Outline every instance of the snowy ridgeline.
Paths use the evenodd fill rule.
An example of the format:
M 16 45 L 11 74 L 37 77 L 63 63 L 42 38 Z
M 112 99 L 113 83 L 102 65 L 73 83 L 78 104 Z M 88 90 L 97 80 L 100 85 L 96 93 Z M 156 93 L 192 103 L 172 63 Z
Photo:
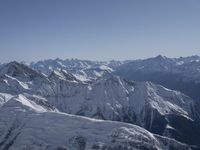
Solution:
M 1 113 L 0 122 L 0 130 L 1 134 L 0 149 L 13 149 L 19 147 L 18 149 L 60 149 L 80 150 L 101 149 L 150 149 L 186 149 L 189 147 L 177 141 L 191 145 L 199 145 L 200 134 L 198 130 L 199 126 L 196 122 L 198 122 L 200 117 L 199 105 L 191 98 L 179 92 L 168 89 L 162 86 L 153 84 L 150 82 L 136 82 L 125 80 L 117 76 L 113 75 L 113 69 L 104 66 L 100 62 L 100 69 L 95 71 L 101 75 L 93 77 L 89 76 L 87 81 L 77 77 L 73 71 L 62 69 L 56 69 L 48 74 L 40 73 L 22 64 L 13 62 L 3 66 L 0 70 L 0 109 Z M 111 62 L 114 67 L 122 64 Z M 111 120 L 106 121 L 94 120 L 96 119 Z M 112 122 L 113 121 L 127 122 L 126 123 Z M 83 117 L 89 117 L 94 119 L 88 119 Z M 125 123 L 137 124 L 132 125 Z M 156 133 L 157 135 L 151 134 Z M 175 140 L 170 139 L 175 138 Z
M 130 80 L 139 81 L 150 81 L 157 84 L 160 84 L 168 88 L 180 91 L 193 98 L 198 100 L 200 99 L 200 95 L 199 91 L 200 87 L 200 57 L 198 56 L 183 57 L 177 58 L 168 58 L 164 56 L 158 55 L 158 56 L 151 58 L 140 60 L 115 61 L 114 60 L 106 62 L 100 61 L 93 61 L 73 59 L 68 59 L 64 60 L 60 59 L 56 59 L 54 60 L 50 59 L 29 64 L 28 65 L 32 68 L 48 76 L 54 69 L 59 71 L 63 70 L 71 72 L 76 78 L 85 82 L 89 82 L 101 77 L 108 72 L 111 72 L 122 77 Z
M 137 60 L 117 61 L 113 60 L 108 62 L 102 61 L 93 61 L 74 59 L 68 59 L 64 60 L 60 59 L 56 59 L 54 60 L 50 59 L 29 64 L 28 65 L 32 68 L 41 72 L 45 74 L 49 74 L 54 70 L 65 70 L 69 71 L 75 75 L 76 77 L 85 81 L 92 80 L 97 78 L 101 76 L 106 72 L 104 71 L 113 72 L 117 71 L 117 73 L 123 74 L 123 72 L 129 74 L 134 71 L 138 71 L 146 73 L 158 72 L 163 73 L 178 74 L 182 74 L 184 80 L 199 82 L 200 80 L 199 73 L 200 75 L 200 58 L 199 56 L 195 56 L 175 58 L 168 58 L 164 56 L 159 55 L 155 57 L 142 60 Z

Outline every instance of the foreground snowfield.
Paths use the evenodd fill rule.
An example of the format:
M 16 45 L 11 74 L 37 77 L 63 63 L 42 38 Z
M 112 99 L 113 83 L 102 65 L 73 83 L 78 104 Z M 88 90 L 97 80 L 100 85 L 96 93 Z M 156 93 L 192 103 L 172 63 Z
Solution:
M 97 120 L 84 117 L 80 117 L 63 113 L 53 111 L 46 108 L 38 105 L 24 96 L 20 95 L 12 98 L 5 103 L 3 105 L 0 110 L 0 149 L 5 150 L 52 150 L 93 150 L 97 149 L 102 150 L 136 150 L 134 149 L 142 150 L 146 149 L 153 150 L 181 149 L 183 150 L 191 148 L 174 140 L 155 135 L 142 128 L 135 125 L 117 122 Z

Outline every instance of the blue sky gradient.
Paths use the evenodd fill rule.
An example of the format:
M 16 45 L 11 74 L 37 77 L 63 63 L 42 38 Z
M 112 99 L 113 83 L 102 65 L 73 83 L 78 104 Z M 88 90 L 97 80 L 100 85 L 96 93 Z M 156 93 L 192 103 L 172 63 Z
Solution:
M 200 55 L 200 0 L 0 0 L 0 62 L 7 62 L 12 60 L 23 61 L 35 61 L 50 58 L 74 58 L 96 60 L 108 60 L 115 59 L 119 60 L 145 58 L 160 54 L 173 57 L 192 55 Z

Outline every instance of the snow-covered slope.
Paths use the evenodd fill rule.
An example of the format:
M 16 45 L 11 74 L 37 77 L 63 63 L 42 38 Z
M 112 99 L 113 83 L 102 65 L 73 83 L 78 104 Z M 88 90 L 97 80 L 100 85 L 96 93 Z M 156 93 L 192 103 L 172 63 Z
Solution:
M 200 82 L 200 77 L 198 76 L 200 73 L 200 69 L 199 71 L 200 65 L 200 57 L 198 56 L 185 57 L 175 58 L 170 58 L 163 56 L 159 55 L 155 57 L 142 60 L 136 60 L 125 63 L 118 68 L 116 69 L 120 71 L 120 69 L 128 69 L 123 71 L 129 71 L 127 70 L 134 71 L 140 71 L 145 73 L 158 72 L 168 73 L 177 74 L 182 74 L 182 75 L 186 81 L 191 81 L 196 80 L 196 82 Z
M 11 94 L 4 93 L 0 93 L 0 107 L 9 100 L 13 97 Z
M 125 109 L 129 113 L 131 110 L 139 116 L 145 108 L 151 107 L 151 109 L 156 109 L 160 114 L 164 115 L 173 113 L 182 115 L 192 117 L 191 109 L 193 105 L 193 100 L 182 93 L 170 90 L 158 85 L 155 85 L 149 82 L 134 82 L 123 80 L 117 76 L 109 75 L 111 76 L 102 78 L 91 84 L 76 83 L 62 82 L 62 83 L 57 81 L 54 88 L 53 93 L 48 93 L 49 100 L 52 101 L 55 106 L 66 112 L 76 114 L 83 114 L 90 117 L 95 117 L 95 113 L 97 117 L 108 119 L 117 119 L 125 121 L 123 116 L 121 116 Z M 133 116 L 127 113 L 128 121 L 132 121 Z M 46 97 L 46 93 L 41 93 L 42 96 Z M 57 105 L 59 102 L 61 106 Z M 59 88 L 59 90 L 55 90 Z
M 195 120 L 199 120 L 200 115 L 198 109 L 199 105 L 196 104 L 192 99 L 185 95 L 179 92 L 170 90 L 163 87 L 159 85 L 155 85 L 149 82 L 133 82 L 124 80 L 117 76 L 114 76 L 110 74 L 90 84 L 81 83 L 56 80 L 54 85 L 51 90 L 46 90 L 41 89 L 40 95 L 46 97 L 50 103 L 63 112 L 100 119 L 106 120 L 110 120 L 133 123 L 145 128 L 154 133 L 165 135 L 169 137 L 178 138 L 184 142 L 188 142 L 187 140 L 180 137 L 184 135 L 186 136 L 183 130 L 179 130 L 179 129 L 174 122 L 174 118 L 178 117 L 187 121 L 183 126 L 190 128 L 195 121 Z M 198 136 L 199 132 L 194 133 L 194 134 Z M 192 143 L 189 144 L 195 144 L 199 141 Z M 193 133 L 187 132 L 188 135 Z M 183 134 L 180 136 L 179 133 Z
M 53 70 L 61 70 L 61 69 L 69 71 L 78 77 L 82 78 L 83 79 L 95 79 L 103 74 L 104 71 L 116 71 L 114 70 L 120 71 L 121 69 L 125 69 L 135 71 L 140 71 L 148 73 L 151 72 L 160 72 L 176 74 L 182 74 L 182 75 L 186 81 L 191 81 L 200 82 L 200 76 L 199 78 L 200 68 L 200 57 L 196 55 L 187 57 L 171 58 L 166 57 L 161 55 L 159 55 L 155 57 L 142 60 L 137 60 L 117 61 L 113 60 L 108 62 L 104 61 L 93 61 L 85 60 L 73 59 L 69 59 L 63 60 L 58 58 L 53 60 L 54 59 L 50 59 L 33 63 L 32 62 L 29 66 L 34 69 L 41 72 L 46 74 L 50 74 Z
M 54 70 L 65 70 L 70 72 L 78 79 L 85 82 L 91 81 L 103 76 L 106 72 L 113 72 L 118 75 L 122 77 L 130 80 L 145 81 L 150 81 L 157 84 L 160 84 L 170 89 L 177 90 L 182 92 L 197 100 L 200 99 L 199 89 L 200 87 L 200 57 L 196 55 L 187 57 L 174 58 L 170 58 L 163 56 L 159 55 L 155 57 L 142 60 L 112 61 L 105 62 L 101 61 L 93 61 L 74 59 L 68 59 L 64 60 L 60 59 L 53 59 L 55 60 L 50 59 L 29 64 L 29 66 L 34 69 L 48 75 Z
M 40 96 L 27 94 L 26 93 L 17 95 L 13 95 L 4 93 L 0 93 L 0 98 L 1 102 L 0 104 L 0 108 L 7 104 L 7 101 L 9 104 L 9 101 L 15 101 L 19 102 L 24 105 L 28 106 L 29 108 L 38 112 L 45 112 L 50 111 L 57 112 L 59 111 L 44 98 Z
M 14 94 L 18 93 L 34 91 L 35 90 L 44 82 L 49 82 L 47 78 L 43 75 L 24 65 L 17 62 L 12 62 L 7 64 L 0 69 L 0 91 L 6 93 Z
M 47 60 L 41 61 L 34 63 L 30 64 L 30 67 L 47 75 L 49 75 L 52 71 L 57 70 L 57 71 L 64 70 L 69 71 L 78 79 L 84 81 L 88 81 L 96 79 L 100 77 L 106 72 L 111 72 L 117 67 L 122 64 L 122 62 L 113 60 L 108 62 L 102 61 L 93 61 L 74 59 L 68 59 L 64 60 L 60 59 L 51 60 L 53 59 L 49 59 Z
M 168 58 L 164 56 L 159 55 L 159 56 L 142 60 L 136 60 L 125 63 L 121 65 L 117 68 L 115 70 L 115 74 L 122 76 L 122 77 L 130 80 L 145 81 L 149 81 L 153 82 L 157 84 L 160 84 L 171 89 L 177 90 L 182 92 L 186 94 L 195 99 L 199 100 L 200 98 L 199 90 L 200 86 L 200 57 L 198 56 L 185 57 L 175 58 Z
M 136 82 L 125 80 L 108 72 L 101 77 L 90 82 L 84 82 L 78 79 L 71 73 L 63 69 L 53 71 L 47 76 L 31 69 L 24 65 L 23 65 L 16 62 L 5 65 L 0 71 L 1 82 L 0 83 L 0 92 L 10 94 L 12 99 L 18 99 L 18 102 L 23 99 L 22 103 L 27 105 L 34 110 L 39 112 L 52 111 L 58 111 L 76 115 L 89 117 L 99 119 L 126 122 L 136 124 L 154 133 L 176 139 L 185 143 L 199 145 L 200 134 L 198 130 L 200 125 L 196 122 L 200 120 L 200 111 L 198 111 L 199 105 L 189 97 L 179 92 L 167 89 L 162 86 L 153 84 L 150 82 Z M 10 103 L 8 95 L 2 94 L 0 99 L 2 108 Z M 182 123 L 182 127 L 178 126 Z
M 13 98 L 8 101 L 1 107 L 0 112 L 0 150 L 45 150 L 43 149 L 51 150 L 118 150 L 145 150 L 165 150 L 174 149 L 187 150 L 191 149 L 188 146 L 174 140 L 155 135 L 152 134 L 144 129 L 134 125 L 117 122 L 104 121 L 75 116 L 57 112 L 46 112 L 38 106 L 34 104 L 30 104 L 29 100 L 21 95 L 17 98 Z

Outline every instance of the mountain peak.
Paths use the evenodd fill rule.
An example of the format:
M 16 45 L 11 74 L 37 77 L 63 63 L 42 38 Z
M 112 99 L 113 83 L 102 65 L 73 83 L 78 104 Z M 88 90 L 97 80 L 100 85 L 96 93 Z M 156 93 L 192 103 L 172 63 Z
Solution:
M 16 61 L 13 61 L 9 63 L 5 66 L 21 66 L 23 64 L 20 64 L 20 63 Z
M 160 60 L 164 60 L 168 57 L 161 55 L 157 55 L 159 56 L 154 57 L 155 59 Z
M 79 81 L 74 75 L 70 73 L 65 70 L 59 70 L 61 71 L 55 70 L 53 70 L 51 74 L 50 73 L 49 78 L 57 78 L 61 80 L 71 81 L 75 82 L 79 82 Z
M 36 77 L 34 76 L 41 75 L 36 71 L 21 63 L 14 61 L 12 62 L 11 62 L 3 66 L 0 70 L 0 74 L 2 75 L 6 74 L 14 77 L 23 75 L 27 76 L 27 75 L 31 77 Z

